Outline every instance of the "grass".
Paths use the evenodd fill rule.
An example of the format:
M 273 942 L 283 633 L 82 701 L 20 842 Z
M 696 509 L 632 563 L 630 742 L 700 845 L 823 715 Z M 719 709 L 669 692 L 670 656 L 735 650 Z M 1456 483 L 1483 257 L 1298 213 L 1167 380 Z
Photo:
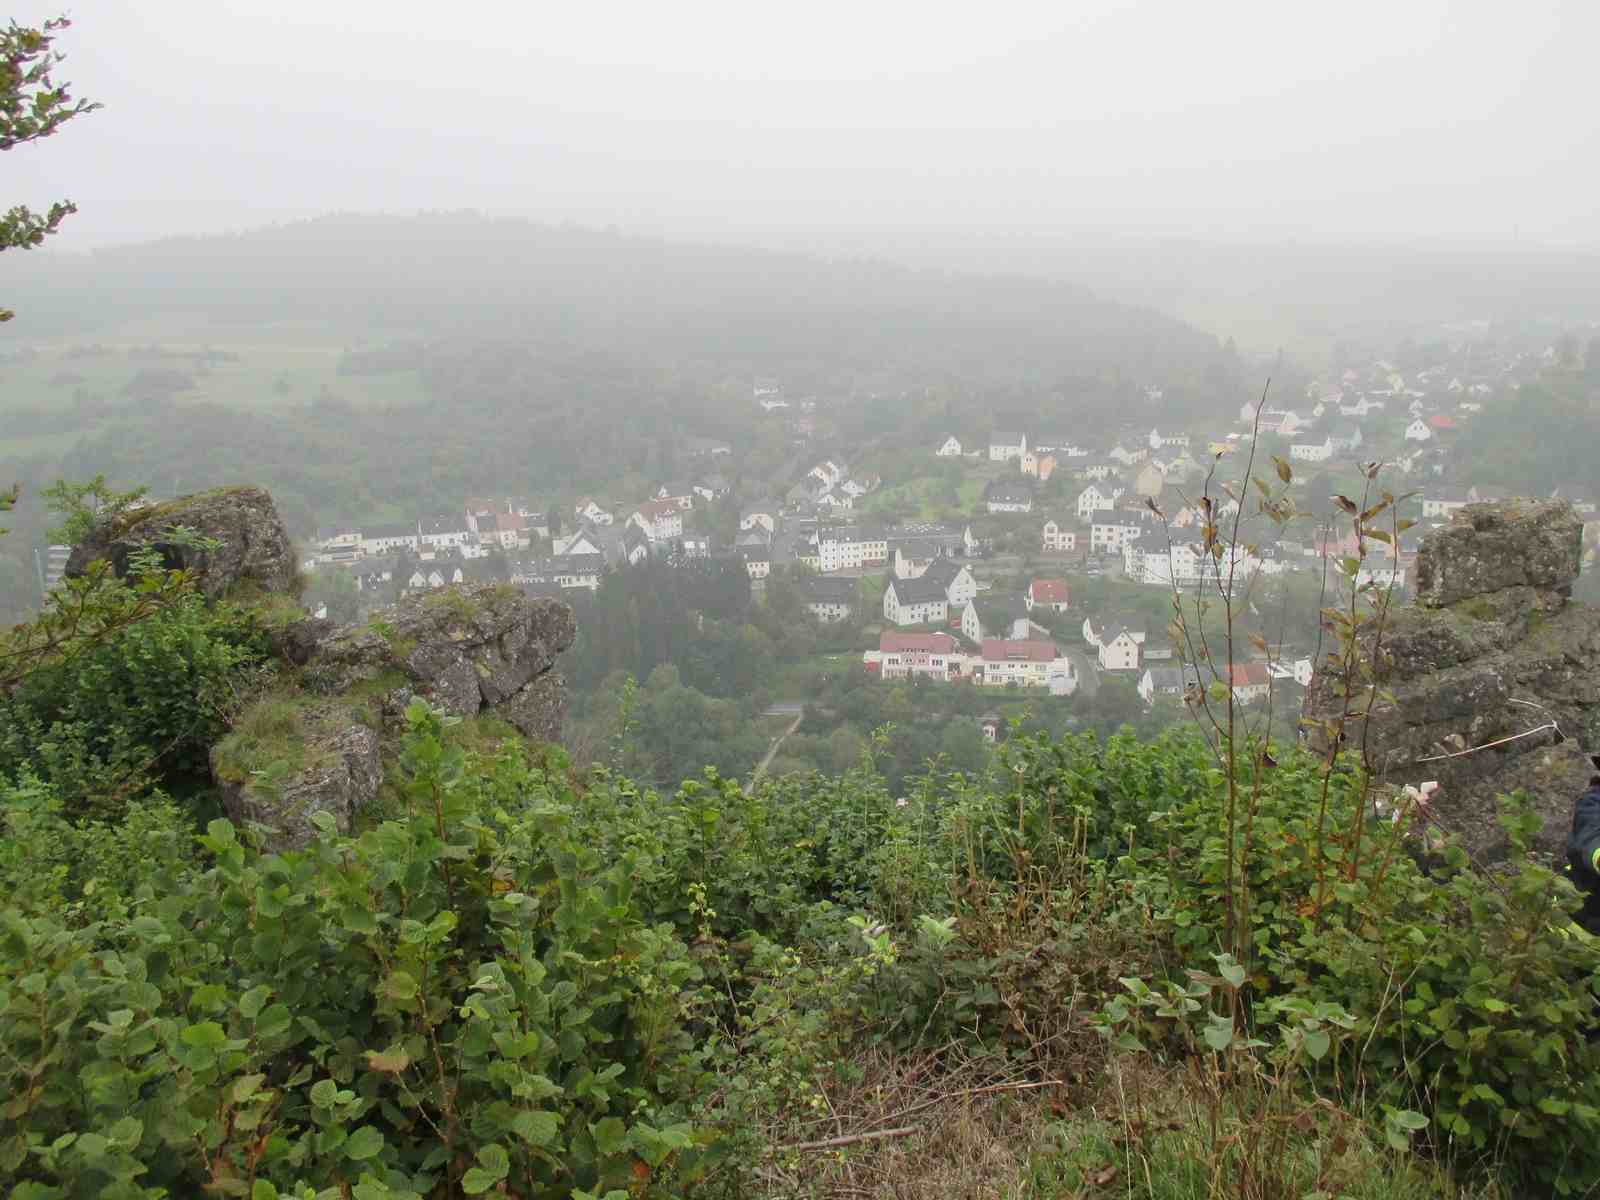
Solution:
M 262 771 L 281 777 L 313 769 L 322 764 L 327 754 L 312 745 L 320 734 L 333 732 L 354 722 L 374 726 L 379 721 L 374 697 L 361 697 L 368 703 L 345 704 L 285 691 L 266 694 L 243 710 L 226 736 L 214 747 L 214 772 L 223 783 L 248 784 Z
M 359 408 L 419 403 L 424 397 L 422 382 L 416 371 L 368 376 L 340 376 L 337 369 L 346 345 L 317 330 L 272 330 L 252 341 L 237 329 L 210 329 L 180 320 L 143 330 L 122 330 L 111 337 L 42 346 L 33 362 L 5 364 L 0 370 L 0 417 L 9 409 L 49 407 L 71 400 L 79 388 L 108 401 L 124 400 L 123 389 L 142 368 L 171 368 L 195 375 L 196 387 L 179 395 L 183 400 L 239 408 L 270 409 L 313 401 L 325 391 Z M 197 374 L 187 358 L 142 356 L 131 352 L 153 346 L 179 356 L 209 349 L 237 354 L 240 361 L 214 365 Z M 46 441 L 57 449 L 72 445 L 76 433 L 29 439 L 7 438 L 8 453 L 38 452 Z M 74 357 L 72 349 L 86 345 L 104 346 L 110 353 Z
M 1211 1108 L 1196 1095 L 1188 1070 L 1117 1060 L 1091 1067 L 1082 1061 L 1056 1063 L 1049 1072 L 1026 1072 L 1000 1058 L 937 1062 L 928 1056 L 870 1052 L 858 1063 L 860 1082 L 826 1087 L 825 1120 L 813 1131 L 779 1134 L 780 1144 L 889 1129 L 911 1129 L 912 1133 L 816 1152 L 774 1154 L 764 1176 L 775 1195 L 893 1196 L 898 1200 L 995 1197 L 1013 1200 L 1298 1200 L 1312 1195 L 1357 1200 L 1497 1200 L 1497 1191 L 1461 1189 L 1438 1165 L 1380 1142 L 1353 1114 L 1329 1107 L 1290 1131 L 1285 1152 L 1269 1163 L 1246 1165 L 1249 1125 L 1225 1106 L 1214 1127 Z

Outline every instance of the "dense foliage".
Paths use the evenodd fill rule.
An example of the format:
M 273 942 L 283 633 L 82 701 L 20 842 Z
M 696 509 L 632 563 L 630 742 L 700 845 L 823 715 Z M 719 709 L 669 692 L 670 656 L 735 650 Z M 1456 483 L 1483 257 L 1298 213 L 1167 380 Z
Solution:
M 865 1044 L 912 1048 L 958 1041 L 1046 1066 L 1068 1045 L 1085 1046 L 1080 1014 L 1104 1005 L 1115 1022 L 1126 977 L 1191 989 L 1186 970 L 1211 971 L 1225 889 L 1224 789 L 1214 756 L 1198 738 L 1014 737 L 992 775 L 932 775 L 897 799 L 871 758 L 834 777 L 789 776 L 748 793 L 713 772 L 665 797 L 604 772 L 575 781 L 559 753 L 538 757 L 518 743 L 469 752 L 448 723 L 419 704 L 408 713 L 397 798 L 354 837 L 329 831 L 304 852 L 262 854 L 245 831 L 218 820 L 196 838 L 186 812 L 156 799 L 111 822 L 68 818 L 56 791 L 24 769 L 4 787 L 0 976 L 0 1168 L 18 1196 L 158 1196 L 202 1189 L 270 1197 L 347 1185 L 359 1195 L 677 1193 L 734 1190 Z M 1296 1087 L 1366 1114 L 1406 1144 L 1408 1113 L 1424 1113 L 1421 1148 L 1465 1171 L 1488 1169 L 1567 1192 L 1595 1178 L 1600 1054 L 1586 1039 L 1600 954 L 1562 931 L 1571 885 L 1523 857 L 1492 879 L 1447 854 L 1431 879 L 1416 867 L 1400 827 L 1363 820 L 1354 770 L 1331 776 L 1329 829 L 1364 831 L 1365 852 L 1352 875 L 1349 840 L 1318 844 L 1319 761 L 1288 751 L 1261 783 L 1254 826 L 1234 848 L 1246 864 L 1251 930 L 1237 985 L 1256 999 L 1263 1033 L 1287 1019 L 1309 1049 Z M 1247 1038 L 1218 1049 L 1181 1032 L 1229 1007 L 1150 1005 L 1137 1026 L 1142 1052 L 1253 1061 Z M 1349 1013 L 1355 1036 L 1321 1041 L 1329 1020 L 1293 1015 Z M 1526 823 L 1512 807 L 1507 825 L 1520 840 Z

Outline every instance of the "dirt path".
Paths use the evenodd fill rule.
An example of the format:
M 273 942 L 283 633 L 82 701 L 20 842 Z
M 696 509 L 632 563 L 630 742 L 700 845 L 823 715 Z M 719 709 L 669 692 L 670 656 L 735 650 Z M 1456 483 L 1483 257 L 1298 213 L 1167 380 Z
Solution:
M 797 730 L 804 718 L 804 711 L 796 715 L 784 732 L 775 739 L 764 757 L 756 768 L 745 788 L 745 795 L 750 795 L 765 773 L 786 739 Z

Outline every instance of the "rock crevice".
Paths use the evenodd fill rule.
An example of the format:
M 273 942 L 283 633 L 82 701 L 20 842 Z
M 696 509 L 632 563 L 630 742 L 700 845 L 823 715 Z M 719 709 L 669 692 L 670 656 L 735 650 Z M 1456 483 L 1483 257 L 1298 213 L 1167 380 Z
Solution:
M 1479 858 L 1489 862 L 1505 853 L 1505 837 L 1496 817 L 1496 796 L 1518 790 L 1526 791 L 1545 823 L 1535 848 L 1553 857 L 1560 854 L 1574 802 L 1595 772 L 1587 751 L 1600 748 L 1600 610 L 1569 599 L 1581 562 L 1582 522 L 1567 501 L 1513 500 L 1467 506 L 1454 514 L 1451 525 L 1425 538 L 1418 552 L 1415 605 L 1391 608 L 1377 654 L 1382 694 L 1363 732 L 1358 722 L 1347 727 L 1346 746 L 1362 745 L 1380 782 L 1399 785 L 1437 779 L 1442 787 L 1433 804 L 1441 822 Z M 1327 744 L 1318 723 L 1339 713 L 1343 689 L 1338 679 L 1323 670 L 1310 686 L 1306 703 L 1308 740 L 1316 747 Z

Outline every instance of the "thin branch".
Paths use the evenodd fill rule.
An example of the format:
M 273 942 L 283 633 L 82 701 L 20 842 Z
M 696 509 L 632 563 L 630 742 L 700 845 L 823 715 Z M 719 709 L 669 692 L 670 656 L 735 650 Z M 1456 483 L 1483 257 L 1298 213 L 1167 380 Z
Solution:
M 920 1131 L 920 1126 L 906 1126 L 855 1134 L 808 1142 L 796 1143 L 775 1147 L 770 1152 L 778 1154 L 793 1152 L 812 1151 L 834 1148 L 870 1141 L 910 1136 Z

